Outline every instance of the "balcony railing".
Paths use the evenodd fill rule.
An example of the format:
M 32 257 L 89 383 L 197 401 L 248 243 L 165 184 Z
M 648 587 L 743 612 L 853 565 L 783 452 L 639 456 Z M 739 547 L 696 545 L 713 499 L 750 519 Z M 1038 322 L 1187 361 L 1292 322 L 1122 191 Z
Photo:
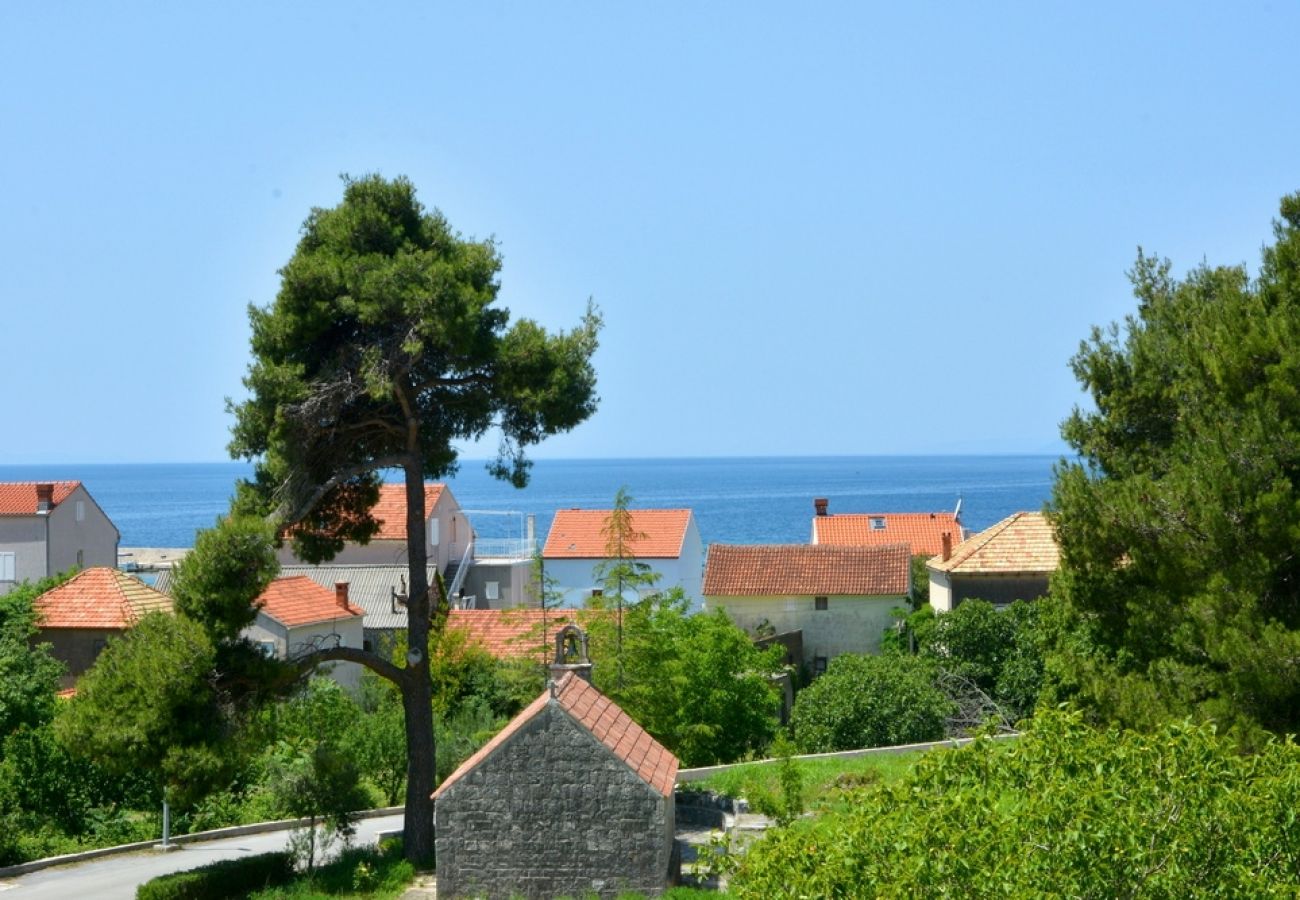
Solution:
M 525 559 L 532 558 L 536 552 L 536 541 L 527 539 L 497 538 L 477 538 L 474 543 L 474 558 L 479 559 L 491 558 L 496 559 Z

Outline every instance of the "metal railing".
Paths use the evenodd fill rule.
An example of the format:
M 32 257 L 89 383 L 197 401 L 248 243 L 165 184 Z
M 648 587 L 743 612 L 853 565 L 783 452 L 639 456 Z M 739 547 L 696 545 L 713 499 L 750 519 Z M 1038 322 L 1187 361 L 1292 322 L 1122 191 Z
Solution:
M 530 559 L 535 555 L 537 546 L 536 540 L 505 538 L 478 538 L 474 544 L 474 558 Z
M 453 580 L 446 590 L 449 597 L 457 597 L 460 590 L 463 586 L 474 556 L 475 544 L 473 537 L 467 542 L 465 551 L 459 564 Z

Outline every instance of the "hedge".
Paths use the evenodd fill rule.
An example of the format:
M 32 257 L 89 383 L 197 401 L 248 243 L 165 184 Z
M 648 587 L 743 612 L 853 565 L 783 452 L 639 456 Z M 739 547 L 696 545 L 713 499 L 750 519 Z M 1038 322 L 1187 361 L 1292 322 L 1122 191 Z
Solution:
M 239 897 L 264 888 L 288 883 L 295 875 L 291 855 L 285 852 L 274 852 L 230 860 L 219 861 L 191 870 L 160 876 L 140 886 L 136 894 L 137 900 L 222 900 L 226 898 Z

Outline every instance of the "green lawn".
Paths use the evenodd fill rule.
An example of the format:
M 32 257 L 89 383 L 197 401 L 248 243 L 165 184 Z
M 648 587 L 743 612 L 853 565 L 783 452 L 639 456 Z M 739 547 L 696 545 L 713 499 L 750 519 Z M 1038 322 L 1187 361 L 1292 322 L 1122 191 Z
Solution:
M 802 780 L 805 805 L 810 809 L 831 801 L 845 788 L 894 781 L 908 771 L 925 751 L 913 751 L 905 753 L 881 754 L 848 758 L 794 759 Z M 686 789 L 710 790 L 728 796 L 745 798 L 756 812 L 767 812 L 781 792 L 778 761 L 745 764 L 701 781 L 691 782 L 682 787 Z

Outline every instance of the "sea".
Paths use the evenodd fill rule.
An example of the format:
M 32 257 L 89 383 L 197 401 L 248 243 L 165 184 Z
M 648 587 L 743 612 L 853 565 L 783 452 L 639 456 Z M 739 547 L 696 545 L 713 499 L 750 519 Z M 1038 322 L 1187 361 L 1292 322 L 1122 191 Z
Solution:
M 556 510 L 567 508 L 609 508 L 620 487 L 630 495 L 632 508 L 692 508 L 704 543 L 803 543 L 809 541 L 814 498 L 828 498 L 830 513 L 935 512 L 953 510 L 960 504 L 962 522 L 971 530 L 980 530 L 1016 511 L 1041 509 L 1050 496 L 1056 456 L 1036 455 L 979 456 L 887 456 L 535 460 L 529 487 L 518 490 L 489 476 L 485 461 L 463 460 L 455 477 L 444 479 L 482 537 L 524 537 L 528 516 L 534 517 L 537 538 L 543 539 Z M 215 463 L 0 465 L 0 480 L 80 480 L 120 530 L 122 547 L 191 547 L 197 530 L 211 526 L 226 510 L 237 480 L 251 475 L 251 466 L 241 462 Z

